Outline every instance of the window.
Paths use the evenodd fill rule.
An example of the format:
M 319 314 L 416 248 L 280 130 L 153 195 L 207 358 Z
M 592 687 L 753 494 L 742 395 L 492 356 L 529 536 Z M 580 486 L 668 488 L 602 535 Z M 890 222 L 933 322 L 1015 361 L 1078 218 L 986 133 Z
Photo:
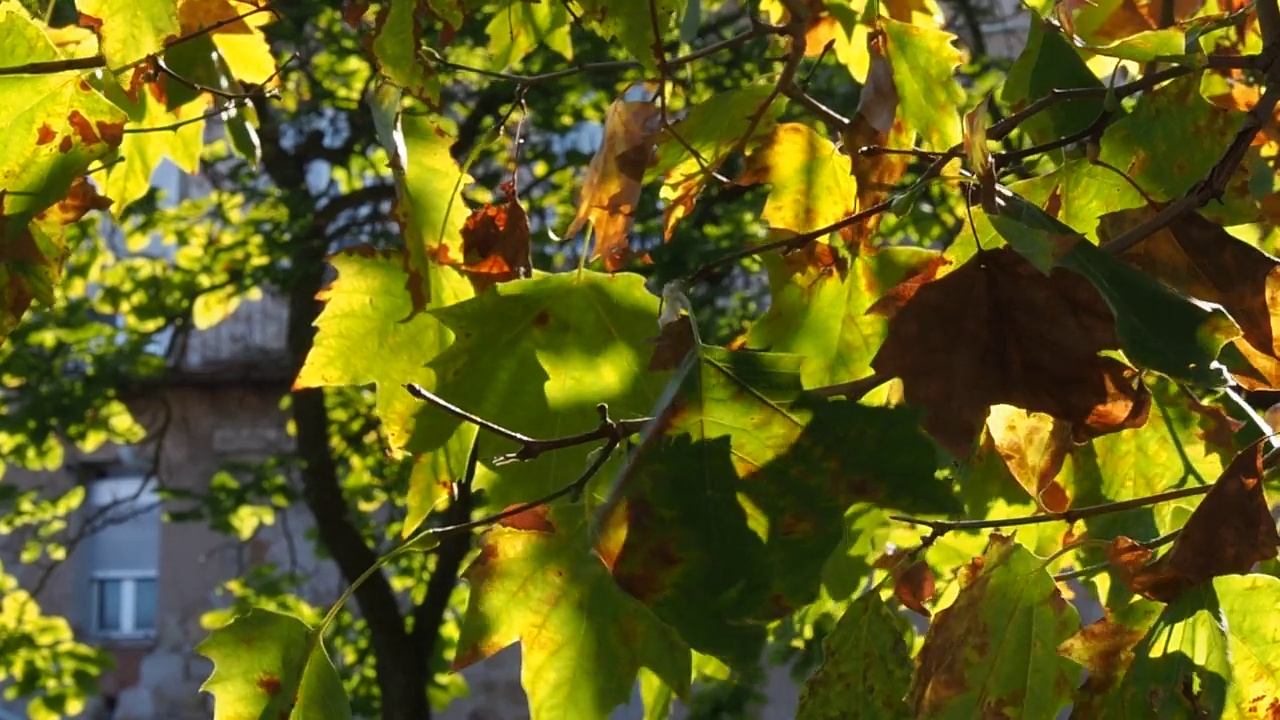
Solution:
M 160 529 L 160 511 L 158 497 L 151 482 L 141 477 L 115 477 L 96 481 L 89 488 L 89 521 L 92 525 L 89 579 L 91 588 L 89 618 L 94 635 L 111 638 L 144 638 L 153 635 L 157 624 L 158 576 Z

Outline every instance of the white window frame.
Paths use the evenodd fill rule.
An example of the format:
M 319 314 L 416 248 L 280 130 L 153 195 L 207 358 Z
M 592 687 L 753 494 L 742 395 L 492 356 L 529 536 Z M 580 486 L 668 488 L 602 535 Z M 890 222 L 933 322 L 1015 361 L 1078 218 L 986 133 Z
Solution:
M 93 603 L 92 610 L 92 625 L 94 634 L 98 637 L 116 639 L 147 639 L 156 636 L 156 628 L 138 628 L 137 601 L 137 586 L 139 581 L 151 581 L 156 584 L 157 602 L 159 590 L 158 575 L 155 571 L 139 570 L 103 570 L 91 572 L 91 578 Z M 117 581 L 121 582 L 120 599 L 120 627 L 108 629 L 101 627 L 102 589 L 104 581 Z

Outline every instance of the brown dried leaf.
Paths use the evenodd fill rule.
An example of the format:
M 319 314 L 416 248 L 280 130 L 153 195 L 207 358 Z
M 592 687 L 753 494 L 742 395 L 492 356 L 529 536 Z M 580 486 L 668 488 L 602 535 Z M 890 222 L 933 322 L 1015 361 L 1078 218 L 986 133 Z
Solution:
M 1185 216 L 1171 226 L 1159 231 L 1124 253 L 1123 258 L 1174 288 L 1197 298 L 1222 305 L 1241 326 L 1244 335 L 1232 342 L 1258 372 L 1258 376 L 1238 374 L 1237 379 L 1248 389 L 1280 388 L 1280 291 L 1280 261 L 1255 247 L 1230 235 L 1225 229 L 1195 212 Z M 1112 236 L 1149 218 L 1156 212 L 1148 207 L 1104 216 L 1101 221 L 1105 233 Z
M 1188 589 L 1219 576 L 1248 573 L 1255 563 L 1277 557 L 1280 538 L 1263 490 L 1262 475 L 1263 441 L 1258 441 L 1237 455 L 1187 521 L 1170 551 L 1155 562 L 1137 569 L 1126 584 L 1134 592 L 1155 600 L 1169 602 Z
M 64 198 L 37 215 L 37 219 L 43 224 L 67 225 L 78 221 L 91 210 L 104 210 L 110 207 L 112 200 L 100 194 L 94 185 L 81 176 L 75 179 Z
M 1075 697 L 1072 718 L 1088 718 L 1100 716 L 1099 701 L 1104 698 L 1127 671 L 1133 659 L 1133 649 L 1145 635 L 1143 628 L 1137 628 L 1115 621 L 1108 609 L 1106 617 L 1086 626 L 1059 646 L 1059 653 L 1083 665 L 1089 673 L 1082 687 L 1078 689 Z
M 664 325 L 655 341 L 655 348 L 648 365 L 648 369 L 655 372 L 673 370 L 681 364 L 688 352 L 695 347 L 695 339 L 691 317 L 682 314 L 675 320 Z
M 606 269 L 612 272 L 620 270 L 632 257 L 628 244 L 628 236 L 642 187 L 644 172 L 650 161 L 657 138 L 659 110 L 653 103 L 644 101 L 627 101 L 620 98 L 609 107 L 604 125 L 604 140 L 591 162 L 584 182 L 577 214 L 565 235 L 566 239 L 575 235 L 590 221 L 594 234 L 593 258 L 602 258 Z
M 911 274 L 899 284 L 890 289 L 867 309 L 866 314 L 876 314 L 891 319 L 912 299 L 919 288 L 936 279 L 939 270 L 952 262 L 940 253 L 918 270 Z
M 1081 442 L 1097 436 L 1145 424 L 1151 397 L 1134 370 L 1114 358 L 1098 356 L 1100 351 L 1118 347 L 1113 316 L 1093 286 L 1081 276 L 1058 268 L 1047 278 L 1009 248 L 983 252 L 947 276 L 921 286 L 891 320 L 886 340 L 871 363 L 876 372 L 903 380 L 906 402 L 925 409 L 924 428 L 957 457 L 968 457 L 992 405 L 1007 404 L 1072 423 L 1072 439 Z
M 882 38 L 877 34 L 868 39 L 869 65 L 867 80 L 860 94 L 857 114 L 851 126 L 842 136 L 842 141 L 852 158 L 852 172 L 856 181 L 855 211 L 860 211 L 884 201 L 905 173 L 910 156 L 890 153 L 863 155 L 858 152 L 860 148 L 868 146 L 909 146 L 912 140 L 901 121 L 897 119 L 899 99 L 891 64 L 884 56 Z M 880 224 L 880 215 L 876 215 L 859 224 L 846 229 L 845 238 L 851 245 L 866 243 Z
M 935 595 L 935 580 L 932 571 L 925 560 L 919 560 L 907 566 L 895 566 L 894 573 L 894 595 L 904 606 L 926 617 L 931 617 L 932 612 L 923 605 Z
M 994 405 L 987 416 L 987 430 L 994 447 L 1003 460 L 1010 473 L 1033 498 L 1041 509 L 1050 512 L 1063 512 L 1070 506 L 1070 500 L 1064 487 L 1055 480 L 1073 445 L 1070 424 L 1042 413 L 1033 413 L 1008 405 Z
M 530 231 L 527 215 L 517 199 L 513 198 L 506 203 L 495 205 L 486 205 L 472 212 L 463 225 L 461 232 L 463 240 L 463 268 L 478 294 L 495 284 L 532 276 L 532 266 L 530 256 Z

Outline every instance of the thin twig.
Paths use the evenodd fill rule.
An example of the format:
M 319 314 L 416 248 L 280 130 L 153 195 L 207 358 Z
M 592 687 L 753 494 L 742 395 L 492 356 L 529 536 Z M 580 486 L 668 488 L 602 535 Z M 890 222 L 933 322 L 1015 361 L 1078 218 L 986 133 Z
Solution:
M 862 379 L 810 389 L 809 393 L 824 397 L 844 397 L 850 400 L 857 400 L 889 381 L 893 377 L 876 373 Z
M 547 452 L 604 439 L 617 443 L 641 430 L 650 419 L 613 420 L 609 417 L 607 405 L 602 403 L 596 406 L 601 418 L 599 426 L 593 430 L 565 437 L 546 439 L 532 438 L 487 420 L 461 409 L 415 383 L 407 383 L 404 388 L 414 397 L 429 403 L 453 415 L 521 446 L 519 450 L 494 458 L 495 465 L 534 459 Z
M 246 105 L 251 102 L 252 96 L 246 96 L 221 104 L 217 107 L 200 115 L 167 125 L 150 127 L 126 127 L 123 131 L 124 135 L 172 131 L 176 130 L 185 126 L 220 116 L 232 109 Z
M 1070 523 L 1086 518 L 1144 507 L 1164 502 L 1208 493 L 1214 484 L 1177 489 L 1142 497 L 1056 512 L 1002 519 L 982 520 L 933 520 L 908 516 L 893 515 L 891 519 L 906 523 L 928 527 L 932 530 L 944 533 L 959 530 L 993 529 L 1059 521 Z

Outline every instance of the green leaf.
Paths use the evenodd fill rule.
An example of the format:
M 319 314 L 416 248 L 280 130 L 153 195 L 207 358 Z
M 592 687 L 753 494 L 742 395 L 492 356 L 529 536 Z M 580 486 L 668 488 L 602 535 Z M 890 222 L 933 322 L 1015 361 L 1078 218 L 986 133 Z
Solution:
M 352 716 L 340 675 L 330 661 L 318 632 L 293 616 L 256 608 L 249 613 L 214 631 L 195 650 L 214 662 L 214 670 L 200 690 L 213 694 L 215 702 L 214 720 L 343 720 Z
M 378 13 L 372 44 L 372 50 L 378 71 L 390 81 L 412 96 L 434 106 L 440 102 L 440 81 L 433 67 L 425 61 L 422 55 L 424 51 L 420 44 L 423 37 L 425 20 L 422 14 L 428 10 L 416 0 L 390 0 Z
M 475 298 L 430 312 L 457 337 L 447 350 L 428 363 L 437 380 L 436 392 L 444 399 L 481 417 L 498 419 L 507 428 L 543 439 L 588 431 L 600 425 L 596 404 L 607 403 L 613 419 L 646 417 L 664 387 L 668 375 L 646 370 L 657 329 L 658 299 L 646 290 L 643 277 L 632 274 L 607 274 L 585 271 L 516 280 L 498 285 Z M 577 446 L 544 455 L 535 461 L 491 467 L 482 463 L 476 481 L 498 507 L 528 500 L 558 488 L 583 472 L 591 446 Z M 437 448 L 454 434 L 463 421 L 439 409 L 425 406 L 419 412 L 409 449 L 416 454 Z M 485 455 L 496 455 L 516 449 L 510 442 L 485 439 Z M 606 477 L 617 464 L 616 458 L 601 471 Z
M 1142 63 L 1164 60 L 1188 60 L 1187 47 L 1187 40 L 1183 30 L 1174 27 L 1140 32 L 1105 45 L 1085 45 L 1088 50 L 1097 54 Z
M 928 150 L 945 151 L 962 140 L 961 117 L 966 95 L 955 77 L 956 70 L 963 61 L 965 55 L 953 45 L 956 36 L 948 32 L 881 17 L 880 22 L 887 39 L 885 54 L 891 65 L 899 100 L 899 118 L 910 132 L 919 133 L 922 139 L 920 146 Z
M 1198 75 L 1174 80 L 1143 95 L 1129 114 L 1108 128 L 1102 138 L 1099 159 L 1123 171 L 1154 200 L 1163 202 L 1180 197 L 1209 172 L 1221 158 L 1222 153 L 1238 132 L 1246 114 L 1212 104 L 1201 95 Z M 1233 181 L 1226 196 L 1228 207 L 1219 212 L 1240 214 L 1241 220 L 1252 220 L 1253 204 L 1247 190 Z M 1242 183 L 1247 184 L 1247 173 L 1236 173 Z
M 958 508 L 945 485 L 934 480 L 934 446 L 920 430 L 918 414 L 908 408 L 877 408 L 801 396 L 796 356 L 701 347 L 696 365 L 679 389 L 665 439 L 642 455 L 633 473 L 626 504 L 628 530 L 615 570 L 620 584 L 649 605 L 696 649 L 739 667 L 756 662 L 764 637 L 763 624 L 815 599 L 825 561 L 842 540 L 844 509 L 861 500 L 912 512 L 946 512 Z
M 89 87 L 78 73 L 45 74 L 0 76 L 0 126 L 5 129 L 6 142 L 0 145 L 0 192 L 4 192 L 0 215 L 5 216 L 5 234 L 12 238 L 38 213 L 64 197 L 74 179 L 82 175 L 92 162 L 98 161 L 120 145 L 127 115 L 95 90 Z M 39 61 L 54 61 L 62 58 L 45 33 L 15 2 L 0 3 L 0 67 Z
M 691 212 L 697 197 L 710 179 L 710 174 L 719 168 L 747 131 L 751 117 L 758 113 L 771 94 L 772 85 L 753 84 L 745 87 L 718 94 L 694 106 L 684 118 L 675 123 L 671 131 L 663 131 L 658 138 L 655 163 L 646 172 L 647 177 L 662 177 L 664 182 L 659 195 L 665 204 L 664 235 L 669 240 L 676 224 Z M 776 102 L 771 105 L 754 132 L 753 140 L 770 134 L 783 107 L 782 103 Z M 690 152 L 690 148 L 698 152 L 696 156 Z
M 691 675 L 691 652 L 675 632 L 651 611 L 617 586 L 601 556 L 586 543 L 585 526 L 574 526 L 544 507 L 507 519 L 482 535 L 480 554 L 463 575 L 471 586 L 470 600 L 462 626 L 454 669 L 462 669 L 519 641 L 522 653 L 521 680 L 528 696 L 532 720 L 558 720 L 562 718 L 605 720 L 615 707 L 630 700 L 640 668 L 649 668 L 680 695 L 688 692 Z
M 408 270 L 412 276 L 424 277 L 428 272 L 429 256 L 444 262 L 462 259 L 461 227 L 470 213 L 460 191 L 474 180 L 462 170 L 449 152 L 454 140 L 434 119 L 424 115 L 409 115 L 400 113 L 401 94 L 386 86 L 377 89 L 371 104 L 379 140 L 392 159 L 392 168 L 396 179 L 398 200 L 395 209 L 408 253 Z M 417 310 L 425 306 L 422 291 L 416 282 L 409 285 Z
M 1145 273 L 1082 239 L 1061 259 L 1061 266 L 1076 271 L 1089 279 L 1100 292 L 1116 319 L 1116 329 L 1127 359 L 1135 364 L 1199 386 L 1220 386 L 1226 382 L 1226 373 L 1214 362 L 1224 345 L 1243 334 L 1230 315 L 1219 305 L 1198 300 L 1174 291 Z
M 760 218 L 773 230 L 796 234 L 812 231 L 844 218 L 856 209 L 856 189 L 849 158 L 838 151 L 834 144 L 804 124 L 788 123 L 778 126 L 748 158 L 745 171 L 736 181 L 740 184 L 767 183 L 772 186 Z
M 864 594 L 848 606 L 831 633 L 823 641 L 823 663 L 804 685 L 796 716 L 797 720 L 891 720 L 911 717 L 903 699 L 910 686 L 910 656 L 899 625 L 901 620 L 893 615 L 875 590 Z
M 573 48 L 569 30 L 571 17 L 564 3 L 548 2 L 533 4 L 525 2 L 517 2 L 498 10 L 486 29 L 488 37 L 488 51 L 491 57 L 491 67 L 499 71 L 518 66 L 528 53 L 541 46 L 545 46 L 553 50 L 569 61 L 573 61 Z
M 859 379 L 872 374 L 870 363 L 886 335 L 888 322 L 884 315 L 867 313 L 874 302 L 908 277 L 922 271 L 939 257 L 937 253 L 920 248 L 897 247 L 863 251 L 846 263 L 842 257 L 834 267 L 794 266 L 779 255 L 771 254 L 764 258 L 769 271 L 772 301 L 768 311 L 752 326 L 747 339 L 750 347 L 784 353 L 794 353 L 804 358 L 801 374 L 804 387 L 811 388 Z
M 197 98 L 178 107 L 170 108 L 165 101 L 166 88 L 179 85 L 167 79 L 141 85 L 133 100 L 115 85 L 108 85 L 104 94 L 130 115 L 130 128 L 156 130 L 152 132 L 132 132 L 126 135 L 120 145 L 121 160 L 108 169 L 104 183 L 104 193 L 115 201 L 111 209 L 118 219 L 128 206 L 148 193 L 152 188 L 151 179 L 156 169 L 165 159 L 169 159 L 180 169 L 190 174 L 198 172 L 205 122 L 201 118 L 208 108 L 208 98 Z M 164 129 L 180 125 L 175 131 Z
M 159 51 L 169 42 L 181 35 L 176 0 L 138 0 L 134 2 L 118 2 L 114 0 L 75 0 L 80 16 L 80 24 L 95 28 L 100 38 L 99 47 L 109 69 L 120 69 Z
M 641 2 L 634 0 L 579 0 L 583 9 L 581 16 L 596 33 L 605 40 L 616 39 L 619 44 L 648 70 L 657 69 L 657 58 L 654 45 L 665 41 L 665 36 L 671 29 L 677 10 L 683 3 L 679 0 L 645 0 Z M 655 39 L 653 14 L 657 16 L 658 28 L 663 37 Z
M 1098 228 L 1100 218 L 1107 214 L 1145 205 L 1145 201 L 1129 181 L 1113 169 L 1082 159 L 1067 162 L 1048 173 L 1010 184 L 1009 189 L 1042 208 L 1052 208 L 1057 219 L 1095 244 L 1099 241 Z
M 1031 19 L 1025 48 L 1011 67 L 1001 93 L 1001 99 L 1016 112 L 1056 90 L 1080 88 L 1103 88 L 1102 84 L 1067 40 L 1034 14 Z M 1036 143 L 1045 143 L 1084 130 L 1101 116 L 1103 109 L 1103 98 L 1087 98 L 1056 104 L 1028 119 L 1018 127 Z
M 433 315 L 414 311 L 412 299 L 405 288 L 411 277 L 405 271 L 405 258 L 402 252 L 378 252 L 364 246 L 329 258 L 338 275 L 319 297 L 326 304 L 316 320 L 317 333 L 311 349 L 295 381 L 294 388 L 375 384 L 377 395 L 377 412 L 394 455 L 403 452 L 413 433 L 422 405 L 403 388 L 410 381 L 431 390 L 438 384 L 435 374 L 426 363 L 454 343 L 454 334 Z M 441 448 L 418 457 L 411 477 L 404 536 L 418 527 L 438 497 L 438 487 L 460 477 L 475 429 L 467 425 L 448 438 Z M 431 263 L 428 268 L 429 308 L 446 307 L 473 296 L 471 284 L 454 269 Z
M 1188 592 L 1169 604 L 1155 621 L 1141 642 L 1134 647 L 1132 665 L 1107 700 L 1101 718 L 1156 717 L 1173 719 L 1211 717 L 1228 720 L 1264 718 L 1273 713 L 1280 690 L 1280 629 L 1273 614 L 1260 610 L 1280 605 L 1280 578 L 1258 575 L 1220 577 Z
M 981 562 L 971 566 L 969 580 L 951 605 L 936 615 L 921 648 L 908 700 L 918 716 L 940 720 L 985 717 L 1013 711 L 1026 718 L 1052 718 L 1069 702 L 1081 670 L 1078 664 L 1057 654 L 1057 647 L 1079 628 L 1079 617 L 1074 607 L 1065 601 L 1040 559 L 1008 537 L 993 534 Z
M 1073 451 L 1061 477 L 1076 507 L 1134 499 L 1183 486 L 1209 484 L 1220 475 L 1224 467 L 1220 448 L 1211 444 L 1202 429 L 1203 415 L 1190 405 L 1185 395 L 1170 380 L 1154 379 L 1147 383 L 1153 394 L 1151 417 L 1144 426 L 1098 437 Z M 1150 540 L 1182 526 L 1199 499 L 1190 498 L 1123 512 L 1096 516 L 1085 521 L 1088 537 L 1107 540 L 1124 535 L 1140 540 Z

